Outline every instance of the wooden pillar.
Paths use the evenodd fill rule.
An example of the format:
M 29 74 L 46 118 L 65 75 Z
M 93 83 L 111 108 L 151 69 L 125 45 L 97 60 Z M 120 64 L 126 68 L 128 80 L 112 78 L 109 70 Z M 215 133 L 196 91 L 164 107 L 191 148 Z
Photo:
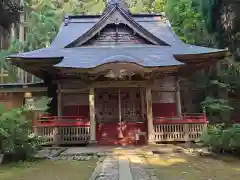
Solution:
M 144 94 L 144 89 L 142 88 L 140 88 L 140 92 L 141 104 L 141 116 L 143 121 L 145 121 L 145 107 Z
M 122 125 L 122 116 L 121 101 L 121 91 L 119 87 L 118 92 L 118 103 L 119 107 L 118 105 L 119 111 L 119 122 L 120 126 L 118 136 L 119 139 L 122 139 L 123 138 Z
M 183 130 L 184 132 L 184 141 L 187 142 L 189 141 L 190 129 L 190 125 L 188 124 L 184 124 Z
M 89 106 L 90 110 L 89 108 L 90 116 L 90 143 L 92 144 L 96 143 L 96 127 L 95 112 L 95 92 L 94 88 L 90 88 L 89 93 Z
M 147 116 L 148 132 L 148 143 L 150 144 L 154 143 L 154 129 L 153 120 L 152 105 L 152 97 L 151 88 L 147 87 L 146 90 L 146 98 L 147 112 Z
M 182 116 L 181 101 L 181 96 L 180 89 L 179 80 L 176 80 L 176 92 L 175 90 L 176 94 L 175 92 L 176 100 L 176 104 L 177 116 L 181 117 Z
M 62 116 L 62 96 L 61 89 L 61 85 L 58 81 L 57 99 L 57 115 L 58 117 Z
M 59 120 L 62 115 L 62 100 L 61 85 L 59 81 L 57 81 L 57 87 L 58 85 L 57 92 L 57 118 L 55 120 L 56 122 L 59 121 Z M 59 128 L 57 125 L 54 129 L 54 145 L 57 146 L 61 144 L 60 139 L 61 133 L 60 135 Z

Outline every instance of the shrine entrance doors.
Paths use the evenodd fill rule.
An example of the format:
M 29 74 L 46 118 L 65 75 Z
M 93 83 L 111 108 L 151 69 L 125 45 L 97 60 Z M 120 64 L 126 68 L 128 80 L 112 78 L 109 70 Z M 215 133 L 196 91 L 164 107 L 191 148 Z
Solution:
M 105 88 L 101 89 L 96 89 L 95 94 L 95 107 L 97 127 L 97 140 L 99 144 L 106 145 L 123 145 L 134 144 L 136 141 L 136 132 L 146 132 L 147 128 L 145 114 L 145 105 L 143 89 L 139 88 Z

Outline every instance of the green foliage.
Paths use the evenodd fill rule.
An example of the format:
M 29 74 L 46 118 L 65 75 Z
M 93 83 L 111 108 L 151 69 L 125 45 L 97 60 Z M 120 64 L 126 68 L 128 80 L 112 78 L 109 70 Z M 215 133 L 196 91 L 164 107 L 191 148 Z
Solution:
M 28 157 L 31 157 L 40 147 L 40 145 L 44 143 L 44 139 L 33 134 L 29 134 L 32 128 L 32 123 L 26 118 L 28 113 L 32 111 L 33 109 L 28 106 L 25 107 L 8 110 L 2 105 L 0 103 L 0 153 L 17 155 L 24 159 Z M 35 103 L 34 107 L 42 111 L 47 109 L 47 104 L 49 103 L 50 99 L 45 97 L 38 99 Z
M 39 0 L 41 1 L 32 0 L 27 5 L 27 9 L 31 10 L 28 15 L 27 26 L 28 27 L 27 32 L 27 40 L 24 45 L 24 51 L 28 51 L 42 48 L 47 47 L 56 35 L 63 17 L 60 14 L 57 10 L 58 10 L 56 6 L 53 1 Z
M 219 0 L 200 0 L 200 9 L 202 14 L 204 18 L 204 20 L 206 27 L 209 32 L 214 32 L 212 31 L 216 30 L 214 26 L 215 24 L 216 26 L 216 22 L 214 22 L 214 13 L 213 13 L 217 5 L 217 1 Z
M 167 16 L 170 20 L 171 23 L 175 31 L 181 39 L 187 43 L 191 44 L 206 45 L 211 45 L 213 44 L 213 40 L 209 33 L 206 30 L 203 17 L 199 11 L 199 5 L 198 1 L 190 0 L 168 0 L 165 9 Z
M 1 105 L 0 108 L 0 151 L 7 154 L 7 153 L 16 154 L 20 154 L 26 157 L 31 155 L 39 148 L 40 138 L 33 136 L 34 135 L 29 136 L 28 131 L 31 127 L 31 123 L 27 120 L 25 114 L 29 112 L 29 109 L 25 108 L 19 108 L 8 110 L 5 109 L 3 105 Z
M 196 75 L 191 81 L 197 92 L 203 98 L 199 98 L 199 104 L 206 105 L 206 109 L 210 114 L 218 112 L 219 119 L 223 119 L 222 117 L 224 112 L 231 114 L 233 108 L 236 108 L 238 103 L 234 103 L 234 107 L 231 103 L 236 100 L 239 96 L 240 85 L 239 80 L 239 63 L 236 63 L 240 56 L 239 51 L 240 40 L 238 26 L 235 25 L 239 18 L 237 17 L 238 13 L 239 5 L 232 1 L 228 3 L 217 0 L 169 0 L 166 5 L 165 9 L 175 31 L 181 38 L 184 41 L 191 44 L 195 44 L 207 46 L 214 46 L 218 48 L 224 48 L 228 47 L 233 54 L 233 57 L 226 59 L 225 62 L 228 61 L 230 66 L 226 70 L 216 69 L 214 74 L 204 74 Z
M 218 112 L 216 113 L 227 112 L 233 110 L 233 108 L 229 105 L 228 100 L 222 99 L 218 99 L 210 97 L 206 97 L 206 98 L 202 103 L 201 101 L 201 105 L 207 109 L 208 110 L 214 113 Z
M 164 12 L 164 8 L 166 3 L 166 0 L 133 0 L 129 2 L 129 5 L 131 12 L 136 13 L 159 13 Z
M 2 107 L 1 109 L 0 124 L 2 134 L 1 135 L 2 143 L 1 141 L 2 147 L 2 151 L 7 152 L 11 152 L 15 151 L 19 143 L 20 147 L 21 146 L 23 140 L 23 142 L 27 140 L 27 134 L 23 132 L 24 128 L 27 128 L 27 122 L 23 115 L 25 111 L 24 109 L 14 109 L 7 111 Z M 16 148 L 15 146 L 16 143 Z
M 211 147 L 213 151 L 223 152 L 227 151 L 228 152 L 240 152 L 240 124 L 234 124 L 230 126 L 226 126 L 225 124 L 220 124 L 216 125 L 209 125 L 207 129 L 204 132 L 200 140 L 203 144 L 205 146 Z

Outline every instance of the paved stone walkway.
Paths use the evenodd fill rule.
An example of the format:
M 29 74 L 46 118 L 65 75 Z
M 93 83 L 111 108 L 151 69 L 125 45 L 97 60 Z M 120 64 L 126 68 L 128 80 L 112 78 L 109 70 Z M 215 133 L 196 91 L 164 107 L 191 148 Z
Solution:
M 110 154 L 109 153 L 103 161 L 104 162 L 99 162 L 90 180 L 158 180 L 158 179 L 154 174 L 152 170 L 153 169 L 149 169 L 144 157 L 140 154 L 132 153 L 132 151 L 125 151 L 120 153 L 114 154 L 115 153 Z

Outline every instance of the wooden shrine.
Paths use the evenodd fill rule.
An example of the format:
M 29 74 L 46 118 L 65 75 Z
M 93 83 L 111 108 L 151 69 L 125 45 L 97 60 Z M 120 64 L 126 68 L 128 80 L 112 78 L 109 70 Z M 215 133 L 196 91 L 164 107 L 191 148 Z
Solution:
M 123 0 L 109 0 L 104 11 L 101 15 L 91 15 L 67 16 L 61 27 L 57 36 L 49 47 L 29 52 L 14 55 L 7 57 L 15 65 L 44 80 L 45 85 L 48 89 L 49 96 L 53 98 L 52 109 L 51 113 L 37 118 L 34 124 L 34 133 L 46 137 L 49 144 L 68 144 L 91 143 L 102 145 L 120 145 L 153 143 L 165 141 L 189 141 L 194 140 L 200 136 L 207 122 L 206 116 L 204 112 L 197 114 L 189 114 L 182 112 L 180 87 L 179 82 L 189 77 L 198 70 L 215 63 L 226 57 L 226 50 L 222 50 L 191 45 L 183 43 L 173 31 L 168 20 L 164 14 L 132 14 Z

